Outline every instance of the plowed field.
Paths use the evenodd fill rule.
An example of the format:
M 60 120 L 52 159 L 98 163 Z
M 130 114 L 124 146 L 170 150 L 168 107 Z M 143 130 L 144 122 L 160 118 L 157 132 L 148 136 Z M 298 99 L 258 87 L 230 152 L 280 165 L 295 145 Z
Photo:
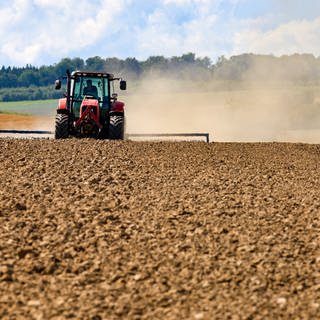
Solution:
M 262 144 L 181 142 L 148 142 L 77 140 L 28 140 L 0 139 L 0 319 L 213 319 L 320 319 L 320 145 L 267 143 Z

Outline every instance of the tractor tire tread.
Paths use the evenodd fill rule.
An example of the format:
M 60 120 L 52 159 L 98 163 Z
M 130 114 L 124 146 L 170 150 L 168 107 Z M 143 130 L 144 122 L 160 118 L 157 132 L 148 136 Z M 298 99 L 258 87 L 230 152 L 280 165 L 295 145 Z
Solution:
M 65 139 L 69 137 L 69 116 L 66 114 L 58 114 L 56 115 L 55 124 L 55 139 Z
M 109 133 L 109 139 L 116 140 L 123 140 L 124 138 L 124 116 L 120 115 L 112 115 L 110 116 Z

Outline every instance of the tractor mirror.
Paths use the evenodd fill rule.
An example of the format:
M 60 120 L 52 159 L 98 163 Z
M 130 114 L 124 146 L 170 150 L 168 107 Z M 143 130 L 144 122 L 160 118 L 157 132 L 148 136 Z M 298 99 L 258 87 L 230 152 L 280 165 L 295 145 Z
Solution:
M 127 85 L 126 87 L 126 81 L 125 80 L 121 80 L 120 83 L 120 90 L 126 90 Z
M 57 90 L 61 89 L 61 80 L 56 80 L 55 83 L 55 89 Z

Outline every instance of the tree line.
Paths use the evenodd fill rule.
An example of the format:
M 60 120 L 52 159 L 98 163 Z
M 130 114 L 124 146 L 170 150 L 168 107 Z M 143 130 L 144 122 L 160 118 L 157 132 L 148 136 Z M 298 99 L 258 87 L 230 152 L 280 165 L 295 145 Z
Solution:
M 53 84 L 56 79 L 65 75 L 66 70 L 85 70 L 110 72 L 132 81 L 137 81 L 147 76 L 162 77 L 179 80 L 214 81 L 272 81 L 277 80 L 304 83 L 318 83 L 320 78 L 320 59 L 310 54 L 298 54 L 276 57 L 269 55 L 244 54 L 226 58 L 221 55 L 214 64 L 208 57 L 200 58 L 193 53 L 188 53 L 180 56 L 175 56 L 168 58 L 161 56 L 152 56 L 144 61 L 139 61 L 135 58 L 120 59 L 115 57 L 109 58 L 104 58 L 97 56 L 86 59 L 78 58 L 64 58 L 59 62 L 53 65 L 37 67 L 30 65 L 23 67 L 2 67 L 0 71 L 0 101 L 31 100 L 57 98 L 61 94 L 53 90 Z

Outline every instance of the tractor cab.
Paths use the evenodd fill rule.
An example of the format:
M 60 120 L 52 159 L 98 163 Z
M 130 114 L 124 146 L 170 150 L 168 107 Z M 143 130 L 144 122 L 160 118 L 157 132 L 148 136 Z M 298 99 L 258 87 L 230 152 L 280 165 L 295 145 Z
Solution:
M 117 95 L 114 91 L 114 81 L 120 80 L 120 90 L 126 90 L 126 82 L 119 78 L 115 78 L 111 73 L 98 72 L 76 71 L 71 73 L 67 70 L 67 90 L 64 98 L 60 99 L 57 111 L 56 124 L 56 138 L 64 138 L 70 136 L 74 136 L 97 137 L 115 139 L 123 139 L 124 133 L 124 103 L 117 101 Z M 56 89 L 61 89 L 61 80 L 57 80 L 55 84 Z M 66 129 L 65 123 L 68 122 L 68 129 Z M 65 119 L 62 125 L 62 118 Z M 65 120 L 68 115 L 68 121 Z
M 81 73 L 75 73 L 73 79 L 71 79 L 71 87 L 70 89 L 71 101 L 70 101 L 73 112 L 75 118 L 80 118 L 80 109 L 82 102 L 84 98 L 89 99 L 94 99 L 98 101 L 102 114 L 103 118 L 106 118 L 106 114 L 109 110 L 111 105 L 110 86 L 110 82 L 108 77 L 95 76 L 91 75 L 84 75 Z

